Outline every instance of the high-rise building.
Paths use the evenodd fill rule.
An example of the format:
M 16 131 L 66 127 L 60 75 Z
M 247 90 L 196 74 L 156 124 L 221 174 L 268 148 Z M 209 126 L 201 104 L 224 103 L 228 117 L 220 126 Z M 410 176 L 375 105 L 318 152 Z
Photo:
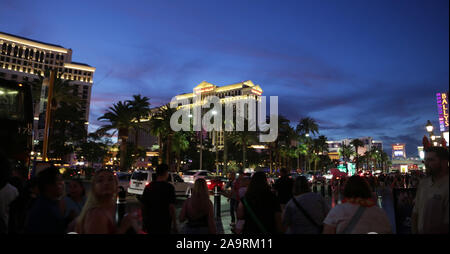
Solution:
M 61 79 L 65 80 L 69 80 L 74 89 L 74 95 L 80 97 L 81 101 L 81 110 L 85 118 L 86 129 L 89 122 L 89 112 L 92 86 L 93 84 L 93 76 L 96 69 L 86 64 L 74 62 L 72 60 L 72 50 L 61 46 L 34 40 L 18 36 L 0 32 L 0 79 L 13 80 L 19 82 L 39 82 L 39 75 L 43 76 L 46 70 L 54 70 Z M 42 108 L 46 108 L 41 102 L 40 105 L 34 105 L 35 128 L 34 133 L 35 140 L 42 140 L 43 136 L 43 131 L 38 129 L 39 114 L 42 114 Z
M 229 85 L 222 86 L 220 87 L 205 81 L 202 82 L 194 88 L 194 92 L 185 94 L 178 95 L 175 97 L 177 101 L 185 100 L 189 100 L 189 104 L 185 106 L 192 108 L 196 104 L 194 97 L 198 95 L 200 99 L 198 103 L 201 105 L 205 105 L 207 96 L 215 96 L 219 98 L 222 105 L 229 102 L 237 102 L 241 100 L 251 100 L 260 101 L 263 91 L 259 85 L 255 85 L 251 80 L 241 82 Z M 212 143 L 217 145 L 218 149 L 221 149 L 223 146 L 223 131 L 209 133 L 209 137 L 212 141 Z

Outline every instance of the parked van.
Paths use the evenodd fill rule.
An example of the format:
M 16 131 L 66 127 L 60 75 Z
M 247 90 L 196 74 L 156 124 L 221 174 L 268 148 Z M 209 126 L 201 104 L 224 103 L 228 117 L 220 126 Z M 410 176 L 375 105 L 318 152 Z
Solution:
M 156 179 L 156 173 L 153 171 L 149 171 L 135 170 L 131 176 L 130 182 L 128 190 L 128 193 L 138 195 L 142 195 L 146 186 L 150 185 L 152 181 Z M 184 182 L 184 180 L 177 174 L 173 172 L 169 172 L 168 182 L 174 186 L 176 194 L 176 196 L 190 196 L 194 184 Z

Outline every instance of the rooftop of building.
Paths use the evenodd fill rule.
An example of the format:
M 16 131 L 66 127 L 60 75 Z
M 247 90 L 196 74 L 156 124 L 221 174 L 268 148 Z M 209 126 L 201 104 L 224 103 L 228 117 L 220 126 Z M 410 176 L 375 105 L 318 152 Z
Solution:
M 89 67 L 93 67 L 89 65 L 84 63 L 74 62 L 72 61 L 71 63 L 73 64 L 85 66 Z
M 203 81 L 194 88 L 194 90 L 202 90 L 211 88 L 215 90 L 215 92 L 221 92 L 239 89 L 246 88 L 251 88 L 256 90 L 262 93 L 263 91 L 259 85 L 255 85 L 251 80 L 246 80 L 248 81 L 244 81 L 227 85 L 221 86 L 217 86 L 213 84 L 206 81 Z M 183 93 L 177 96 L 179 96 L 179 98 L 190 97 L 191 97 L 195 94 L 191 93 Z
M 3 32 L 0 31 L 0 34 L 6 35 L 18 38 L 23 40 L 27 40 L 29 41 L 38 43 L 43 44 L 50 46 L 64 48 L 64 47 L 60 45 L 54 44 L 49 43 L 36 40 L 20 36 L 16 35 Z

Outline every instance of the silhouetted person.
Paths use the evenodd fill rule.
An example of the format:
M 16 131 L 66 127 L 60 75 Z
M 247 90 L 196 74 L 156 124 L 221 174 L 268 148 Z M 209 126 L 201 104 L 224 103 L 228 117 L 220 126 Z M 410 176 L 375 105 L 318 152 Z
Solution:
M 10 213 L 10 206 L 13 201 L 19 196 L 18 190 L 14 186 L 9 183 L 10 174 L 11 170 L 11 166 L 7 158 L 0 154 L 0 234 L 4 234 L 8 233 L 8 228 Z
M 283 233 L 284 230 L 281 221 L 281 207 L 276 197 L 269 187 L 265 173 L 260 171 L 255 173 L 252 177 L 245 196 L 241 200 L 238 207 L 237 216 L 238 220 L 246 220 L 243 229 L 242 234 L 272 234 Z
M 308 181 L 305 176 L 298 176 L 295 181 L 294 184 L 293 192 L 295 196 L 287 203 L 285 211 L 283 215 L 283 223 L 287 228 L 286 234 L 321 234 L 323 229 L 323 222 L 330 209 L 323 198 L 323 197 L 318 194 L 312 192 Z
M 61 211 L 60 198 L 62 197 L 64 189 L 64 183 L 62 177 L 57 168 L 53 167 L 49 167 L 38 174 L 37 179 L 40 196 L 38 198 L 31 209 L 26 225 L 25 233 L 38 234 L 65 234 L 65 223 L 62 210 Z
M 412 214 L 412 233 L 425 234 L 448 234 L 449 226 L 449 157 L 448 149 L 441 147 L 430 147 L 425 150 L 425 164 L 427 177 L 422 180 L 419 185 L 416 194 L 415 205 Z
M 280 171 L 280 178 L 276 180 L 274 184 L 273 185 L 273 189 L 275 190 L 282 209 L 283 210 L 289 200 L 291 200 L 293 196 L 292 192 L 293 188 L 294 180 L 289 177 L 289 172 L 286 168 L 282 168 Z
M 170 234 L 171 232 L 177 232 L 177 226 L 175 208 L 176 197 L 174 188 L 171 184 L 167 182 L 169 174 L 167 164 L 162 164 L 157 166 L 156 173 L 156 179 L 152 179 L 152 181 L 144 190 L 141 200 L 142 204 L 144 231 L 150 234 Z
M 179 216 L 179 221 L 182 222 L 187 221 L 184 228 L 184 234 L 216 234 L 216 226 L 214 218 L 213 205 L 209 197 L 209 192 L 205 179 L 200 178 L 195 181 L 194 187 L 192 191 L 192 196 L 185 201 Z

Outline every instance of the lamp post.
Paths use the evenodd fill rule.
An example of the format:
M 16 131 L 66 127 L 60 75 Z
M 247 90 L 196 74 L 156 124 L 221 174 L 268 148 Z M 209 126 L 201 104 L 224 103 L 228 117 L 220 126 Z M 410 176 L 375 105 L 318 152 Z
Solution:
M 433 126 L 431 122 L 429 121 L 431 120 L 427 120 L 427 123 L 425 127 L 427 132 L 428 132 L 431 140 L 432 140 L 436 137 L 433 134 L 434 127 Z M 431 145 L 434 146 L 433 142 L 431 142 Z

